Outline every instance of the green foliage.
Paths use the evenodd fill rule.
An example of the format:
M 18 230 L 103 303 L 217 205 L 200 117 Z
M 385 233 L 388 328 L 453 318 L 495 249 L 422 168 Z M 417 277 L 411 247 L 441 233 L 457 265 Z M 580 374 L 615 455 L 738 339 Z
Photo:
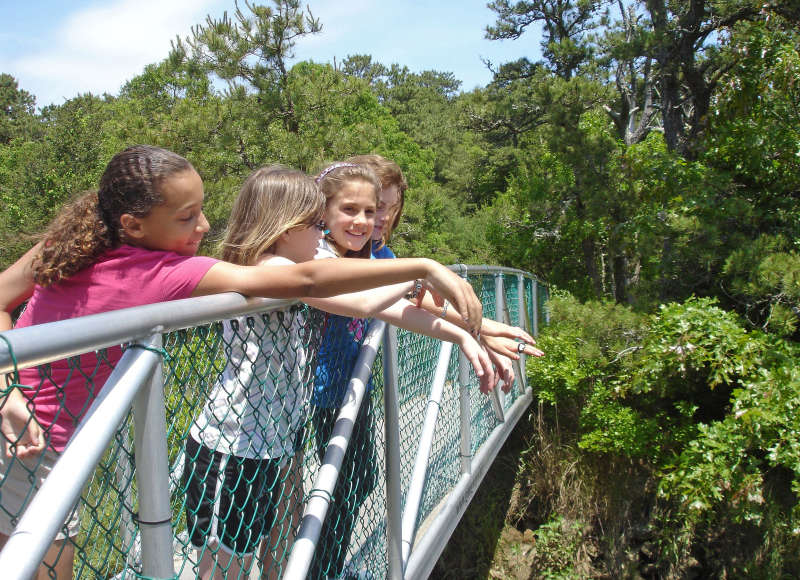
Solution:
M 752 324 L 782 336 L 793 336 L 798 327 L 797 314 L 800 303 L 800 256 L 797 251 L 789 250 L 791 244 L 782 236 L 762 235 L 751 244 L 734 251 L 727 259 L 723 272 L 732 294 L 740 303 L 740 309 L 745 313 Z
M 11 75 L 4 73 L 0 73 L 0 145 L 9 143 L 14 138 L 27 138 L 35 135 L 36 125 L 36 120 L 34 115 L 35 97 L 26 91 L 19 88 L 16 79 Z
M 736 532 L 749 534 L 756 544 L 770 547 L 765 552 L 754 547 L 742 558 L 742 572 L 754 573 L 767 562 L 774 566 L 773 570 L 797 573 L 798 527 L 800 482 L 800 448 L 795 440 L 799 428 L 800 376 L 795 364 L 799 353 L 796 346 L 763 336 L 754 336 L 752 349 L 765 350 L 758 366 L 747 371 L 733 395 L 731 412 L 718 422 L 700 426 L 698 435 L 667 470 L 658 494 L 671 506 L 664 514 L 665 537 L 672 533 L 688 542 L 700 542 L 704 530 L 732 530 L 728 537 L 735 539 Z
M 573 564 L 582 539 L 581 526 L 580 522 L 567 521 L 557 516 L 538 528 L 535 533 L 536 539 L 536 556 L 534 564 L 537 577 L 550 580 L 565 580 L 579 577 L 575 570 Z
M 625 359 L 637 349 L 642 337 L 643 328 L 641 317 L 624 307 L 608 302 L 591 302 L 582 304 L 566 293 L 555 292 L 548 303 L 552 322 L 544 330 L 538 341 L 539 346 L 548 354 L 543 358 L 530 361 L 531 385 L 538 398 L 557 408 L 561 422 L 567 420 L 566 426 L 577 429 L 585 414 L 586 406 L 595 395 L 597 386 L 613 379 L 622 370 Z
M 800 445 L 795 444 L 800 426 L 800 373 L 795 366 L 800 351 L 795 343 L 745 328 L 735 314 L 724 310 L 708 297 L 663 305 L 655 315 L 644 318 L 618 306 L 600 303 L 581 304 L 559 293 L 551 302 L 552 323 L 539 338 L 547 357 L 529 362 L 530 382 L 539 399 L 550 404 L 561 428 L 574 430 L 583 453 L 613 461 L 623 458 L 648 465 L 657 481 L 655 520 L 659 567 L 681 576 L 701 560 L 704 574 L 712 577 L 752 575 L 771 565 L 776 577 L 795 574 L 800 564 L 797 558 L 800 500 Z

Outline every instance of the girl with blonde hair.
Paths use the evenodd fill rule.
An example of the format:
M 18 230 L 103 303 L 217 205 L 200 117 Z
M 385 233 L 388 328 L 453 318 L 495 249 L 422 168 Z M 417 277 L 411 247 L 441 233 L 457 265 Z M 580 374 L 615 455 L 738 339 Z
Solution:
M 297 305 L 256 316 L 243 316 L 222 323 L 228 362 L 189 433 L 184 474 L 187 497 L 187 528 L 200 557 L 199 578 L 237 577 L 251 567 L 256 547 L 269 529 L 273 532 L 268 546 L 264 546 L 263 569 L 272 575 L 279 573 L 270 553 L 289 544 L 298 513 L 295 491 L 302 494 L 300 442 L 308 412 L 314 368 L 311 364 L 318 344 L 321 320 L 307 321 L 303 308 Z M 222 246 L 222 258 L 244 266 L 286 266 L 314 259 L 326 225 L 320 220 L 327 214 L 326 201 L 313 179 L 300 172 L 280 165 L 257 169 L 246 179 L 234 204 Z M 488 359 L 469 333 L 399 299 L 414 288 L 414 281 L 327 298 L 300 298 L 307 304 L 338 315 L 379 317 L 394 324 L 460 344 L 480 375 L 484 376 L 489 368 Z M 485 381 L 491 380 L 490 369 Z

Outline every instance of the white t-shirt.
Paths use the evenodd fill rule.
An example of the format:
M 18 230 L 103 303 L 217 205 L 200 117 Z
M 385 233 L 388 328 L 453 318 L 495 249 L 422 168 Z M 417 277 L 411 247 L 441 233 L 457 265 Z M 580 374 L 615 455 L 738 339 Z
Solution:
M 191 428 L 192 437 L 210 449 L 241 457 L 261 459 L 294 456 L 296 433 L 307 417 L 313 372 L 306 350 L 311 332 L 305 318 L 302 305 L 296 305 L 289 308 L 231 319 L 223 322 L 224 351 L 227 363 L 220 378 L 215 384 L 209 397 Z M 271 265 L 292 264 L 289 260 L 279 257 L 269 259 Z

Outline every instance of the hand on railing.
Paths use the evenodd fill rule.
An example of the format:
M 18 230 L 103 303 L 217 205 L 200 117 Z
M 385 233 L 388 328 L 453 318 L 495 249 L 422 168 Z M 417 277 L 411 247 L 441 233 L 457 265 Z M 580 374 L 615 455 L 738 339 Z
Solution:
M 515 379 L 515 374 L 513 370 L 512 360 L 519 360 L 521 353 L 530 356 L 544 356 L 543 351 L 525 342 L 520 342 L 504 336 L 490 336 L 481 334 L 481 341 L 487 352 L 495 368 L 498 378 L 503 380 L 502 390 L 509 393 Z M 533 342 L 533 338 L 520 329 L 516 329 Z M 496 323 L 509 329 L 514 328 L 500 323 Z
M 2 435 L 6 457 L 10 458 L 14 456 L 20 459 L 36 456 L 45 449 L 44 437 L 40 426 L 33 415 L 29 401 L 24 397 L 18 388 L 12 388 L 6 396 L 0 402 L 0 431 Z

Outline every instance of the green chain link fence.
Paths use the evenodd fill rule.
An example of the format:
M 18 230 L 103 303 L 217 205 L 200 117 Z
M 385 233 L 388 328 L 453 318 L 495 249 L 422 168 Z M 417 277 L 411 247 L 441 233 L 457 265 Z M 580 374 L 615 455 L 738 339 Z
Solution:
M 167 333 L 163 341 L 163 370 L 176 578 L 195 578 L 203 562 L 218 566 L 222 578 L 280 578 L 285 567 L 306 499 L 311 491 L 336 410 L 314 405 L 315 366 L 323 332 L 331 331 L 328 315 L 304 306 L 286 308 Z M 386 495 L 383 457 L 384 429 L 382 356 L 376 357 L 373 374 L 317 547 L 309 579 L 340 575 L 375 579 L 386 577 Z M 132 419 L 130 412 L 112 440 L 74 510 L 80 521 L 80 532 L 65 541 L 74 548 L 74 578 L 142 578 Z M 401 463 L 405 497 L 441 342 L 401 330 L 398 337 Z M 452 349 L 418 522 L 424 523 L 460 476 L 458 373 L 458 349 Z M 519 275 L 503 272 L 507 321 L 530 328 L 544 323 L 545 286 L 526 275 L 522 285 L 524 306 L 520 307 Z M 474 374 L 470 374 L 471 434 L 473 455 L 499 423 L 488 397 L 480 393 Z M 21 461 L 13 455 L 0 464 L 0 510 L 14 526 L 22 513 L 4 504 L 6 478 L 12 469 L 20 470 L 32 488 L 39 461 Z M 495 273 L 477 273 L 468 277 L 483 303 L 485 317 L 496 318 Z M 81 357 L 69 358 L 71 369 L 93 390 L 93 378 L 100 367 L 112 365 L 105 350 L 100 350 L 94 370 L 81 366 Z M 506 408 L 523 393 L 519 380 L 505 398 Z M 48 380 L 49 364 L 40 369 L 42 383 Z M 230 547 L 251 557 L 232 557 Z

